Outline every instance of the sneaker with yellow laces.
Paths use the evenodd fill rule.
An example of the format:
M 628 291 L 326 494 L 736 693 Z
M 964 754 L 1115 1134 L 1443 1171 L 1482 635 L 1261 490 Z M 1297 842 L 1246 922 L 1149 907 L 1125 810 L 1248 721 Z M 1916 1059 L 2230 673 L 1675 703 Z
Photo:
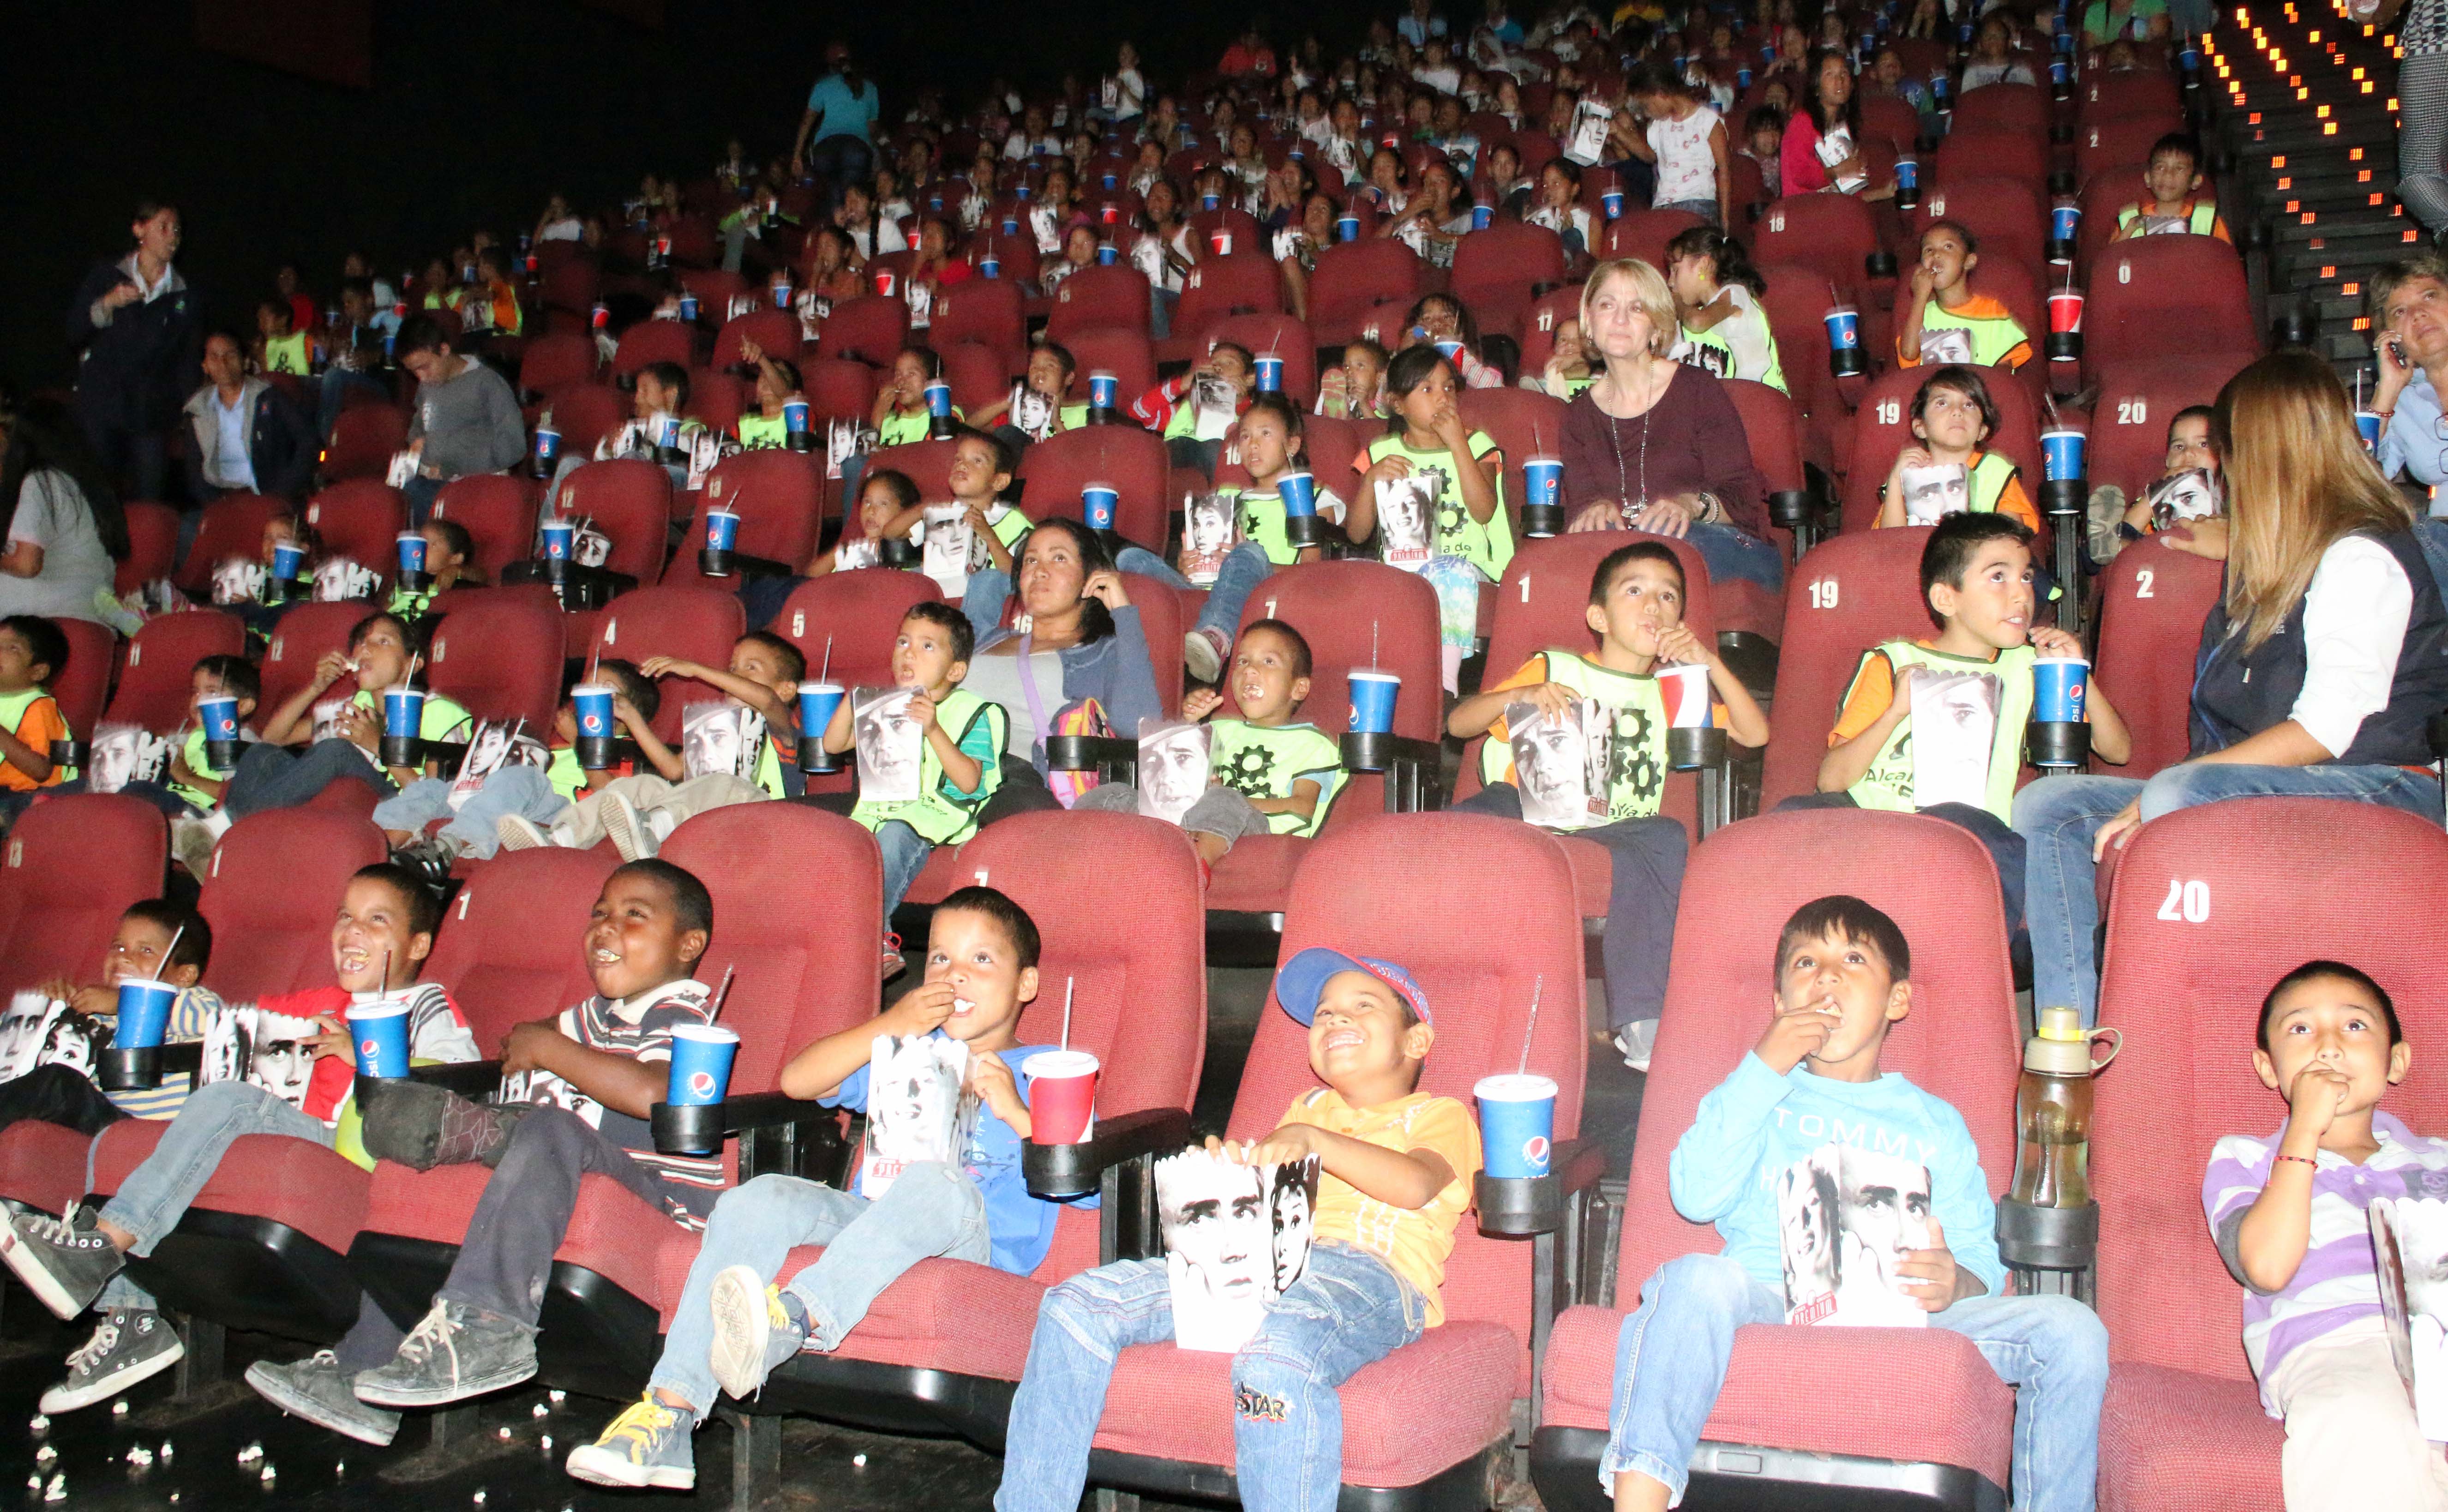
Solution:
M 650 1388 L 641 1398 L 613 1421 L 594 1444 L 579 1446 L 568 1455 L 564 1470 L 573 1477 L 592 1483 L 616 1487 L 693 1490 L 696 1480 L 691 1441 L 696 1425 L 696 1415 L 687 1408 L 666 1406 Z
M 713 1281 L 709 1301 L 714 1325 L 710 1359 L 711 1370 L 723 1389 L 735 1398 L 746 1398 L 758 1391 L 773 1369 L 801 1350 L 813 1330 L 800 1299 L 766 1283 L 754 1268 L 744 1265 L 726 1268 Z

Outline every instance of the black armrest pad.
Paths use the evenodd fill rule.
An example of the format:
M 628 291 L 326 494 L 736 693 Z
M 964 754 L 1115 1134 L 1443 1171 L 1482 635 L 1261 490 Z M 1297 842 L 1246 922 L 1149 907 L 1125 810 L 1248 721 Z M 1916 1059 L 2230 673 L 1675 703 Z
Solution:
M 1098 1191 L 1103 1171 L 1142 1156 L 1172 1152 L 1193 1142 L 1189 1115 L 1179 1109 L 1154 1109 L 1097 1120 L 1095 1139 L 1071 1145 L 1047 1145 L 1023 1141 L 1023 1173 L 1031 1195 L 1047 1198 L 1075 1197 Z
M 414 1066 L 411 1067 L 410 1080 L 444 1087 L 469 1099 L 482 1100 L 499 1092 L 503 1073 L 501 1062 L 493 1060 Z
M 1044 741 L 1049 768 L 1058 771 L 1094 770 L 1109 764 L 1136 764 L 1138 749 L 1137 739 L 1080 736 L 1048 736 Z
M 838 1109 L 826 1107 L 813 1101 L 797 1099 L 779 1092 L 731 1096 L 722 1103 L 725 1134 L 736 1134 L 749 1129 L 774 1127 L 813 1120 L 837 1123 Z
M 1386 734 L 1351 732 L 1341 737 L 1340 751 L 1345 768 L 1359 773 L 1380 773 L 1397 766 L 1418 766 L 1433 772 L 1441 767 L 1443 753 L 1440 743 Z
M 159 1063 L 164 1075 L 182 1074 L 192 1075 L 201 1070 L 202 1046 L 201 1040 L 164 1044 L 161 1046 Z
M 1494 1177 L 1482 1170 L 1474 1180 L 1473 1203 L 1482 1234 L 1519 1237 L 1555 1232 L 1563 1227 L 1572 1195 L 1595 1190 L 1604 1168 L 1604 1148 L 1592 1141 L 1576 1139 L 1556 1141 L 1551 1150 L 1550 1168 L 1547 1176 L 1517 1178 Z

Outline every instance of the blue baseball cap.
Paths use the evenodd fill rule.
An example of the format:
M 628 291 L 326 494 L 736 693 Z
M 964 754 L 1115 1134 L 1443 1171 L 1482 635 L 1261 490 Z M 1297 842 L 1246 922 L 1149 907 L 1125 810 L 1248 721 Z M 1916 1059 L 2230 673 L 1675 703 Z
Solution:
M 1276 998 L 1287 1014 L 1305 1026 L 1313 1023 L 1324 987 L 1334 975 L 1348 971 L 1362 972 L 1384 982 L 1407 1005 L 1421 1023 L 1434 1023 L 1425 992 L 1406 968 L 1385 960 L 1348 955 L 1327 947 L 1309 947 L 1297 953 L 1279 969 L 1275 982 Z

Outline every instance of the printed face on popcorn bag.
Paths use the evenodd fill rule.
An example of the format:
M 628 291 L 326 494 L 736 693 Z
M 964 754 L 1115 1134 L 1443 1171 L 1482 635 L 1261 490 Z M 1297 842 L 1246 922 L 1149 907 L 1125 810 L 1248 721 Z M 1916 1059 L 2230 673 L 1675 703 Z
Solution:
M 1204 793 L 1210 780 L 1211 733 L 1205 724 L 1176 720 L 1143 719 L 1140 726 L 1137 773 L 1139 813 L 1177 825 Z
M 1042 441 L 1050 436 L 1057 412 L 1054 401 L 1023 383 L 1015 385 L 1009 408 L 1010 423 L 1033 441 Z
M 753 781 L 765 734 L 765 720 L 755 711 L 724 699 L 691 704 L 683 710 L 682 754 L 688 776 L 730 775 Z
M 1254 1334 L 1270 1303 L 1301 1278 L 1310 1248 L 1319 1176 L 1316 1157 L 1291 1162 L 1247 1164 L 1195 1146 L 1157 1162 L 1157 1205 L 1175 1316 L 1176 1346 L 1213 1353 L 1237 1351 Z
M 2152 508 L 2154 526 L 2160 528 L 2219 514 L 2224 504 L 2217 477 L 2206 469 L 2190 469 L 2173 475 L 2153 486 L 2148 497 Z
M 416 476 L 418 466 L 417 453 L 402 450 L 392 455 L 386 472 L 387 486 L 396 488 L 404 488 Z
M 211 601 L 217 607 L 253 602 L 261 598 L 270 574 L 260 564 L 241 558 L 229 558 L 215 567 L 212 579 Z
M 1923 330 L 1920 344 L 1920 359 L 1924 366 L 1971 365 L 1974 360 L 1970 331 L 1960 327 L 1942 327 Z
M 337 737 L 340 732 L 340 723 L 344 711 L 350 708 L 353 700 L 347 697 L 316 703 L 312 710 L 311 741 L 318 743 L 323 740 Z
M 1987 775 L 2002 701 L 1999 679 L 1983 673 L 1941 673 L 1923 667 L 1909 681 L 1912 701 L 1910 734 L 1915 807 L 1924 809 L 1949 801 L 1981 808 L 1987 800 Z
M 909 703 L 917 689 L 861 690 L 853 696 L 853 731 L 861 798 L 881 803 L 915 801 L 921 791 L 923 732 L 909 713 Z
M 974 531 L 965 507 L 957 503 L 925 506 L 921 570 L 935 583 L 947 600 L 957 601 L 966 590 L 975 545 Z
M 32 1068 L 48 1032 L 50 1022 L 60 1005 L 38 991 L 27 990 L 12 994 L 5 1009 L 0 1009 L 0 1080 L 14 1079 Z
M 347 558 L 332 558 L 318 565 L 314 576 L 313 601 L 323 603 L 341 603 L 371 598 L 379 587 L 380 579 L 376 573 Z
M 1941 518 L 1968 508 L 1968 471 L 1961 464 L 1939 463 L 1928 466 L 1903 469 L 1898 482 L 1904 494 L 1907 526 L 1935 525 Z
M 929 1161 L 958 1165 L 970 1145 L 981 1100 L 966 1088 L 970 1052 L 966 1043 L 939 1035 L 901 1037 L 885 1035 L 874 1038 L 870 1064 L 866 1148 L 859 1174 L 860 1193 L 871 1200 L 881 1196 L 912 1163 Z
M 1388 565 L 1418 572 L 1430 559 L 1428 525 L 1439 488 L 1441 474 L 1428 473 L 1401 478 L 1381 478 L 1375 482 L 1382 560 Z
M 575 558 L 582 566 L 596 569 L 602 569 L 608 561 L 612 544 L 607 536 L 589 521 L 582 524 L 575 536 L 573 550 Z
M 89 793 L 116 794 L 133 780 L 159 780 L 165 772 L 169 743 L 130 723 L 105 723 L 95 729 L 92 744 L 92 756 L 84 773 Z
M 1608 813 L 1608 774 L 1613 731 L 1603 707 L 1590 699 L 1578 699 L 1551 717 L 1528 701 L 1506 706 L 1505 718 L 1524 821 L 1540 827 L 1570 831 L 1606 820 Z
M 1925 1167 L 1906 1158 L 1831 1142 L 1780 1174 L 1777 1185 L 1781 1243 L 1789 1324 L 1926 1328 L 1928 1314 L 1903 1288 L 1903 1265 L 1915 1251 L 1932 1247 L 1931 1183 Z

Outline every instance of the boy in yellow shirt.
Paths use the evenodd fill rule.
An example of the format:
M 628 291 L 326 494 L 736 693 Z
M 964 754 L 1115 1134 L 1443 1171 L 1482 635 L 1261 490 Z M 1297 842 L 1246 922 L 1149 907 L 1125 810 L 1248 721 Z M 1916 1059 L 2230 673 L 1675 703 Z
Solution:
M 1952 220 L 1938 220 L 1924 231 L 1906 297 L 1899 303 L 1896 326 L 1898 366 L 1909 369 L 1926 363 L 2018 369 L 2033 357 L 2027 334 L 2001 300 L 1972 292 L 1968 278 L 1979 262 L 1976 239 L 1968 230 Z
M 2154 144 L 2143 178 L 2149 201 L 2126 205 L 2119 210 L 2114 241 L 2161 233 L 2209 236 L 2227 242 L 2232 239 L 2219 214 L 2215 199 L 2204 200 L 2198 194 L 2202 182 L 2198 166 L 2198 149 L 2191 138 L 2180 132 L 2165 135 Z

